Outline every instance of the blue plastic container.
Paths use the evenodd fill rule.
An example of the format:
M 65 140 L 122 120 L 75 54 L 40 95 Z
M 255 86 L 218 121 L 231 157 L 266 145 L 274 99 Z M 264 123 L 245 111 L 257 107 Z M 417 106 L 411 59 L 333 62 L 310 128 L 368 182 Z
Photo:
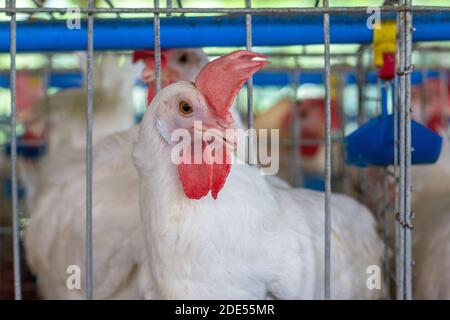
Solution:
M 371 165 L 378 166 L 386 166 L 394 164 L 394 119 L 393 115 L 386 116 L 382 115 L 371 120 L 346 137 L 346 164 L 362 167 Z M 431 164 L 437 161 L 440 154 L 442 143 L 442 137 L 416 121 L 411 120 L 412 152 L 411 160 L 412 164 Z

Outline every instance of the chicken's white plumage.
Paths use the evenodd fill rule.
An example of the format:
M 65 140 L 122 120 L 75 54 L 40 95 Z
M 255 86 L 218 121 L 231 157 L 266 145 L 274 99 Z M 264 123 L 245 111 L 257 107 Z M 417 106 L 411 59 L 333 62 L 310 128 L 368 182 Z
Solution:
M 36 183 L 29 183 L 27 188 L 36 192 L 27 194 L 31 219 L 25 234 L 25 246 L 28 264 L 37 277 L 40 296 L 49 299 L 83 299 L 85 290 L 69 290 L 65 284 L 69 276 L 66 272 L 70 265 L 80 266 L 84 280 L 85 270 L 85 257 L 84 252 L 86 199 L 85 172 L 85 152 L 86 126 L 85 117 L 86 93 L 85 88 L 61 92 L 50 98 L 50 105 L 40 107 L 42 114 L 50 123 L 48 153 L 38 162 L 33 170 L 29 170 L 28 181 L 34 176 Z M 138 234 L 135 229 L 139 226 L 139 217 L 137 209 L 133 211 L 130 207 L 138 201 L 136 193 L 120 180 L 125 176 L 135 174 L 135 170 L 119 170 L 116 175 L 101 175 L 109 166 L 105 166 L 96 171 L 93 187 L 94 191 L 93 209 L 94 215 L 94 293 L 97 298 L 137 298 L 136 283 L 133 278 L 139 269 L 131 255 L 137 251 L 128 249 L 130 240 Z M 100 140 L 113 132 L 123 130 L 132 126 L 134 111 L 132 107 L 133 89 L 139 68 L 126 61 L 122 64 L 117 56 L 103 55 L 96 59 L 93 115 L 94 123 L 93 140 L 95 153 Z M 102 210 L 106 202 L 114 206 L 108 207 L 108 211 Z M 118 192 L 114 197 L 109 198 L 110 193 Z M 128 214 L 128 209 L 136 215 Z
M 268 184 L 258 169 L 242 164 L 235 164 L 218 199 L 214 200 L 208 196 L 196 201 L 187 198 L 180 183 L 177 168 L 171 161 L 171 147 L 161 137 L 155 126 L 157 118 L 165 114 L 171 97 L 182 96 L 189 101 L 201 101 L 188 83 L 176 83 L 166 88 L 165 92 L 155 97 L 142 122 L 133 153 L 134 162 L 140 174 L 140 203 L 149 251 L 149 260 L 154 277 L 156 297 L 168 299 L 262 299 L 272 296 L 282 299 L 323 299 L 324 239 L 324 197 L 321 193 L 300 189 L 274 188 Z M 338 299 L 375 299 L 382 296 L 382 290 L 369 290 L 367 269 L 374 265 L 382 268 L 382 243 L 376 232 L 375 220 L 366 208 L 350 198 L 340 195 L 332 195 L 332 297 Z M 157 160 L 152 161 L 153 155 L 159 155 Z
M 413 209 L 415 213 L 413 241 L 413 258 L 415 262 L 414 275 L 414 297 L 418 299 L 450 299 L 450 279 L 448 275 L 450 267 L 450 145 L 448 137 L 444 134 L 444 140 L 440 158 L 436 165 L 413 168 L 413 182 L 416 187 L 413 196 Z

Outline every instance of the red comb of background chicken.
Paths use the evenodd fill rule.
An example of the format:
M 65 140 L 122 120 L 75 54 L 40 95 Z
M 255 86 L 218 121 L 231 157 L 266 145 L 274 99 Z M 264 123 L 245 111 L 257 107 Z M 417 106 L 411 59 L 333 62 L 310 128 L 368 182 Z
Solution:
M 320 139 L 323 135 L 325 123 L 325 100 L 322 98 L 311 98 L 300 101 L 297 105 L 299 108 L 301 123 L 301 127 L 300 138 L 304 140 L 313 139 Z M 304 144 L 299 147 L 300 154 L 304 157 L 314 157 L 318 152 L 321 144 Z M 340 115 L 338 111 L 338 106 L 336 102 L 332 100 L 331 105 L 331 124 L 332 130 L 337 130 L 340 126 Z M 287 127 L 292 123 L 293 117 L 293 113 L 289 112 L 283 120 L 283 124 Z
M 445 118 L 443 114 L 441 113 L 436 113 L 433 115 L 427 120 L 426 125 L 428 128 L 439 134 L 440 134 L 442 129 L 446 128 Z
M 153 50 L 139 50 L 133 52 L 133 63 L 140 61 L 144 61 L 146 67 L 145 68 L 141 80 L 146 81 L 142 78 L 147 69 L 154 70 L 155 68 L 155 55 Z M 169 63 L 170 53 L 171 55 L 171 49 L 161 50 L 161 69 L 166 68 Z M 146 83 L 150 85 L 147 90 L 147 105 L 149 105 L 156 94 L 156 90 L 155 86 L 151 83 Z M 170 84 L 162 78 L 162 85 L 163 87 Z
M 198 75 L 195 82 L 196 87 L 200 90 L 208 102 L 211 112 L 225 122 L 230 123 L 233 121 L 229 110 L 237 94 L 244 83 L 256 72 L 270 62 L 266 60 L 252 60 L 255 58 L 267 58 L 267 56 L 262 54 L 242 50 L 238 50 L 215 60 L 207 64 Z
M 306 112 L 311 108 L 319 108 L 320 111 L 323 118 L 324 124 L 325 122 L 325 100 L 322 98 L 316 98 L 314 99 L 306 99 L 302 101 L 299 103 L 300 111 L 301 113 Z M 331 101 L 331 128 L 334 129 L 339 129 L 340 125 L 340 116 L 338 108 L 336 101 Z
M 154 50 L 139 50 L 133 52 L 133 63 L 135 63 L 139 61 L 144 61 L 147 67 L 154 68 L 155 66 L 155 57 Z M 167 50 L 161 50 L 161 67 L 163 68 L 168 64 L 170 55 L 170 50 L 165 49 Z

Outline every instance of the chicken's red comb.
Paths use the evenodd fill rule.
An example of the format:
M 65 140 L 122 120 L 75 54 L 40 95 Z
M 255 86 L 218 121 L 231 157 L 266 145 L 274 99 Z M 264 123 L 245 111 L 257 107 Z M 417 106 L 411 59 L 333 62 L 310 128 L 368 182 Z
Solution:
M 252 60 L 255 58 L 267 58 L 267 56 L 262 54 L 242 50 L 238 50 L 215 60 L 209 63 L 201 70 L 196 79 L 195 84 L 198 89 L 205 97 L 213 114 L 219 117 L 227 123 L 233 122 L 229 110 L 237 94 L 245 82 L 255 73 L 270 62 L 266 60 Z
M 305 99 L 299 102 L 300 111 L 303 112 L 308 110 L 309 109 L 319 107 L 324 121 L 325 123 L 325 99 L 321 98 L 312 98 L 308 99 Z M 340 123 L 341 121 L 337 102 L 333 99 L 331 102 L 331 125 L 332 129 L 337 129 L 340 127 Z
M 138 50 L 133 52 L 133 63 L 143 60 L 148 67 L 154 68 L 155 64 L 155 55 L 153 50 Z M 165 49 L 167 50 L 161 50 L 161 66 L 162 68 L 166 66 L 168 64 L 169 60 L 170 50 Z

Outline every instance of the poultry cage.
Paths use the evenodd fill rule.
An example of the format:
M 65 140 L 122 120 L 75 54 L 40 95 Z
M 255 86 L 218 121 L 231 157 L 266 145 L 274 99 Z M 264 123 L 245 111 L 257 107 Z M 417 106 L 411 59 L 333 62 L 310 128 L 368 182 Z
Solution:
M 86 275 L 82 286 L 86 299 L 95 299 L 93 199 L 96 193 L 93 186 L 95 89 L 95 53 L 99 51 L 130 56 L 130 52 L 138 50 L 152 50 L 154 55 L 154 83 L 156 93 L 163 89 L 164 52 L 169 49 L 190 48 L 204 48 L 212 59 L 230 53 L 226 48 L 242 48 L 267 54 L 272 64 L 250 78 L 235 101 L 246 128 L 275 128 L 264 124 L 264 112 L 267 120 L 279 119 L 273 97 L 284 97 L 280 106 L 291 113 L 280 120 L 280 156 L 280 166 L 286 170 L 282 176 L 293 186 L 324 191 L 323 216 L 323 299 L 333 298 L 332 281 L 332 228 L 333 224 L 332 191 L 345 193 L 365 204 L 373 211 L 384 245 L 382 276 L 387 299 L 413 299 L 414 282 L 412 182 L 412 165 L 436 162 L 440 150 L 440 137 L 425 128 L 429 99 L 439 99 L 439 109 L 446 126 L 449 104 L 449 70 L 443 59 L 450 51 L 450 6 L 415 5 L 411 0 L 389 1 L 366 1 L 363 6 L 337 6 L 331 1 L 300 1 L 301 6 L 283 0 L 275 6 L 273 1 L 204 1 L 199 8 L 199 1 L 145 1 L 134 7 L 122 7 L 126 1 L 72 1 L 73 7 L 60 7 L 53 1 L 22 1 L 6 0 L 0 11 L 0 51 L 9 57 L 9 71 L 0 73 L 0 86 L 4 88 L 0 101 L 4 116 L 1 124 L 3 149 L 2 166 L 3 190 L 0 221 L 0 297 L 7 299 L 37 298 L 35 287 L 36 278 L 28 270 L 22 243 L 28 220 L 33 218 L 26 194 L 31 192 L 22 186 L 23 170 L 44 158 L 46 139 L 25 140 L 26 123 L 20 117 L 19 98 L 30 90 L 30 82 L 22 89 L 19 83 L 20 72 L 25 71 L 36 80 L 35 87 L 41 90 L 34 101 L 48 102 L 55 92 L 81 87 L 86 89 L 84 104 L 86 124 L 84 154 L 85 176 L 75 178 L 85 181 L 85 208 L 79 214 L 85 216 L 84 262 Z M 68 69 L 54 64 L 57 55 L 73 55 L 73 51 L 85 51 L 84 74 L 77 67 Z M 30 53 L 40 54 L 41 65 L 34 71 L 18 69 L 17 58 Z M 145 110 L 145 84 L 138 81 L 135 89 L 138 102 L 132 103 L 139 114 Z M 375 117 L 394 132 L 378 128 L 362 130 Z M 322 119 L 312 125 L 318 135 L 302 135 L 310 126 L 307 121 L 308 116 Z M 259 142 L 249 135 L 247 148 L 251 150 Z M 378 25 L 370 26 L 368 20 L 378 17 Z M 437 82 L 438 90 L 431 89 L 430 80 Z M 386 122 L 389 112 L 393 118 L 390 125 Z M 312 99 L 307 96 L 312 93 L 321 98 Z M 415 158 L 421 155 L 425 158 L 421 163 Z M 369 149 L 378 142 L 381 147 Z M 378 161 L 383 154 L 388 160 Z M 317 166 L 309 171 L 312 162 Z M 311 161 L 311 154 L 319 155 Z M 382 64 L 376 64 L 381 55 Z

